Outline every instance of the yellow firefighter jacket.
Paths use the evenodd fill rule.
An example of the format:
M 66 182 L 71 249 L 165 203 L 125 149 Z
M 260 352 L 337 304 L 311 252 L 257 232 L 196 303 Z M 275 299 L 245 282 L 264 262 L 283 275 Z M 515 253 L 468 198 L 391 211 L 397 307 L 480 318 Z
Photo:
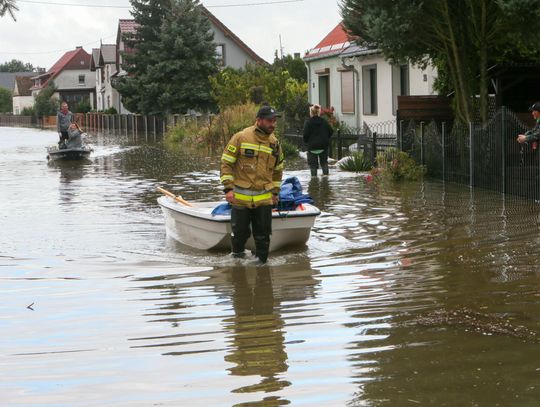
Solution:
M 279 194 L 284 164 L 284 156 L 278 140 L 273 134 L 268 135 L 255 125 L 243 130 L 233 136 L 225 148 L 221 160 L 221 180 L 225 191 L 234 190 L 235 205 L 253 207 L 264 205 L 272 205 L 272 193 Z

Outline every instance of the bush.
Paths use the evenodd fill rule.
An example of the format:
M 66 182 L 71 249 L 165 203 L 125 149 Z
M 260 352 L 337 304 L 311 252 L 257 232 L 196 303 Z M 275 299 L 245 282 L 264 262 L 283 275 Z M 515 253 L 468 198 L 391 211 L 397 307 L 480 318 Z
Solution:
M 75 111 L 75 113 L 87 113 L 91 110 L 91 106 L 88 100 L 83 100 L 77 104 Z
M 20 114 L 20 115 L 25 116 L 33 116 L 35 115 L 35 111 L 34 107 L 26 107 L 24 108 L 23 108 Z
M 1 87 L 0 88 L 0 113 L 11 113 L 13 108 L 12 103 L 12 92 L 8 89 Z
M 50 82 L 48 86 L 41 90 L 35 99 L 34 109 L 37 117 L 39 117 L 56 115 L 59 105 L 59 100 L 53 96 L 56 91 L 56 87 L 54 82 Z
M 208 127 L 202 129 L 201 135 L 207 143 L 213 147 L 223 147 L 229 140 L 231 136 L 247 127 L 254 125 L 257 112 L 259 107 L 251 102 L 243 105 L 236 105 L 225 108 L 220 114 L 216 115 Z
M 200 134 L 201 130 L 197 123 L 197 120 L 189 118 L 178 123 L 173 127 L 169 128 L 165 136 L 167 142 L 180 143 L 189 140 L 193 140 Z
M 291 142 L 284 138 L 282 138 L 280 142 L 284 156 L 285 158 L 290 157 L 295 157 L 299 156 L 299 150 L 297 146 Z
M 396 181 L 407 180 L 416 180 L 422 177 L 425 173 L 425 167 L 416 164 L 413 158 L 410 157 L 408 153 L 399 150 L 395 148 L 392 148 L 377 154 L 377 168 L 372 171 L 372 174 L 378 178 L 384 178 Z
M 339 168 L 344 171 L 355 172 L 362 172 L 371 170 L 373 166 L 370 160 L 366 159 L 363 152 L 356 152 L 339 161 Z
M 110 107 L 110 108 L 103 110 L 104 115 L 105 114 L 114 115 L 118 114 L 117 110 L 114 107 Z

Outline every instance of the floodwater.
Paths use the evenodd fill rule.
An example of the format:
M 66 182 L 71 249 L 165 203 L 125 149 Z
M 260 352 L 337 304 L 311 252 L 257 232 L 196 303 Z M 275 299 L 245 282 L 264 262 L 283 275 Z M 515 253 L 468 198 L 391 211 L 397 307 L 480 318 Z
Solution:
M 332 171 L 330 176 L 311 179 L 303 159 L 288 163 L 285 175 L 297 175 L 322 211 L 306 247 L 272 253 L 267 267 L 257 268 L 231 259 L 226 252 L 200 252 L 167 239 L 155 185 L 165 186 L 188 200 L 215 200 L 221 196 L 218 175 L 219 157 L 165 148 L 159 140 L 113 136 L 92 136 L 95 152 L 88 162 L 47 164 L 44 147 L 56 141 L 57 133 L 30 129 L 0 128 L 0 405 L 5 406 L 371 406 L 539 406 L 540 394 L 540 366 L 539 349 L 540 317 L 539 206 L 530 202 L 461 186 L 427 181 L 398 186 L 368 184 L 363 176 Z

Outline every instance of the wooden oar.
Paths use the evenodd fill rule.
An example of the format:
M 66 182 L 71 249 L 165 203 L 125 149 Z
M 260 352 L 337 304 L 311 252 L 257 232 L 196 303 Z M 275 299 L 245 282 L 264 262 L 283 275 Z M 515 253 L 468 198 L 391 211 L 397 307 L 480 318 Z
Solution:
M 171 192 L 164 189 L 160 187 L 157 187 L 157 190 L 162 193 L 174 199 L 178 202 L 186 206 L 193 207 L 193 205 L 188 202 L 181 197 L 182 196 L 177 196 L 175 195 Z

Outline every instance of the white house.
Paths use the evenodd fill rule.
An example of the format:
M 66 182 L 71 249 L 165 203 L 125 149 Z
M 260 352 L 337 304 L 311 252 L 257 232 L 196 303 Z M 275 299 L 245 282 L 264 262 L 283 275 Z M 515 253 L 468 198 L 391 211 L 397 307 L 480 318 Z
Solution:
M 203 12 L 207 17 L 211 24 L 211 29 L 214 34 L 214 38 L 216 57 L 222 67 L 243 68 L 248 64 L 266 64 L 267 62 L 259 56 L 247 45 L 218 19 L 205 8 L 201 6 Z M 112 83 L 118 78 L 127 74 L 123 68 L 124 58 L 125 54 L 134 52 L 134 50 L 126 46 L 125 35 L 136 32 L 137 28 L 137 23 L 132 19 L 120 19 L 118 26 L 116 44 L 116 70 L 111 79 Z M 111 98 L 113 105 L 119 113 L 129 113 L 124 107 L 121 101 L 121 94 L 116 100 L 111 93 Z M 104 102 L 106 107 L 106 100 Z
M 112 79 L 117 73 L 117 69 L 116 58 L 117 60 L 116 44 L 103 44 L 98 48 L 92 50 L 92 58 L 90 68 L 91 71 L 95 71 L 96 103 L 96 107 L 98 111 L 106 110 L 114 107 L 118 113 L 124 114 L 129 113 L 121 104 L 119 92 L 112 86 Z
M 75 50 L 68 51 L 46 72 L 32 77 L 34 83 L 31 89 L 34 98 L 40 91 L 53 81 L 57 89 L 56 96 L 62 101 L 66 101 L 69 105 L 71 110 L 75 109 L 78 103 L 85 101 L 89 103 L 91 107 L 95 107 L 95 86 L 94 75 L 91 74 L 90 67 L 91 57 L 82 47 L 78 46 Z
M 28 76 L 16 76 L 13 89 L 13 114 L 17 115 L 21 114 L 24 108 L 31 108 L 34 104 L 34 99 L 32 95 L 32 91 L 30 89 L 33 84 L 33 80 Z
M 321 41 L 312 49 L 307 52 L 303 58 L 308 70 L 309 102 L 319 104 L 323 107 L 334 108 L 335 116 L 350 127 L 361 129 L 365 125 L 370 126 L 386 122 L 395 121 L 397 106 L 397 95 L 434 95 L 433 84 L 437 73 L 431 66 L 424 70 L 410 64 L 394 65 L 386 61 L 379 50 L 356 45 L 349 37 L 341 22 Z

